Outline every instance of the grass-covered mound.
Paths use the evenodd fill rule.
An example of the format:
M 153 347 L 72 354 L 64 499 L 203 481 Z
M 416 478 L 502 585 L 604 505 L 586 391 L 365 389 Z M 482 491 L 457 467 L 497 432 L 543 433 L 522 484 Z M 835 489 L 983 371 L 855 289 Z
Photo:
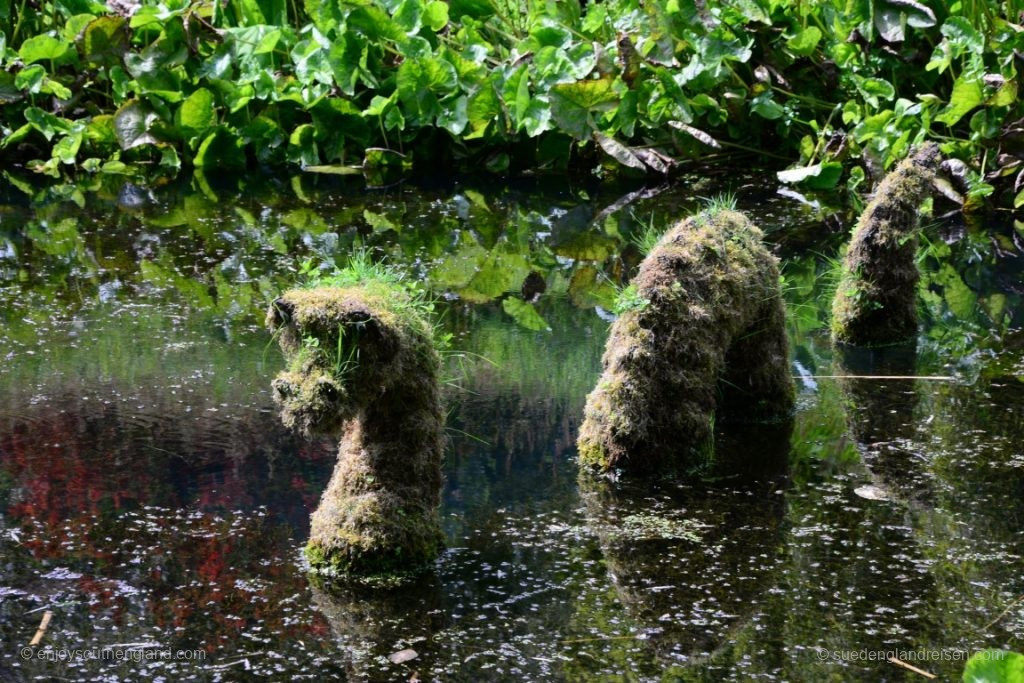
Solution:
M 940 153 L 937 145 L 930 143 L 920 147 L 882 180 L 873 199 L 864 210 L 856 227 L 844 260 L 842 277 L 833 300 L 832 335 L 836 342 L 856 345 L 875 346 L 905 342 L 915 337 L 917 330 L 917 286 L 919 275 L 916 263 L 920 206 L 928 195 L 940 163 Z
M 311 288 L 289 290 L 271 304 L 266 321 L 277 336 L 289 363 L 272 384 L 284 424 L 308 434 L 323 433 L 340 436 L 339 458 L 330 481 L 313 516 L 306 554 L 314 570 L 327 574 L 388 582 L 421 570 L 437 557 L 442 541 L 437 509 L 440 502 L 444 415 L 440 401 L 439 374 L 440 363 L 429 318 L 430 306 L 421 293 L 386 269 L 359 262 L 329 278 L 319 278 Z
M 603 359 L 603 376 L 588 398 L 578 442 L 581 463 L 603 471 L 617 468 L 637 472 L 655 472 L 674 466 L 691 466 L 704 460 L 712 447 L 716 416 L 762 420 L 782 417 L 791 410 L 794 395 L 788 364 L 783 308 L 776 260 L 763 246 L 761 232 L 744 215 L 728 208 L 714 207 L 686 220 L 667 232 L 641 264 L 637 275 L 625 292 L 626 304 L 612 327 Z

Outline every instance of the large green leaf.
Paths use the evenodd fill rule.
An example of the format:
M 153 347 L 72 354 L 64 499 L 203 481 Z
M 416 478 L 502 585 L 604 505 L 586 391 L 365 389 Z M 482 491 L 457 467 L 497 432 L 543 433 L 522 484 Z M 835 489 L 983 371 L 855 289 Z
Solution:
M 555 85 L 550 92 L 552 116 L 561 129 L 579 139 L 589 139 L 595 126 L 592 117 L 593 112 L 611 110 L 619 99 L 613 88 L 613 82 L 611 77 L 593 80 L 584 80 L 573 83 Z
M 821 30 L 814 26 L 809 26 L 799 32 L 787 41 L 787 45 L 791 51 L 798 55 L 804 56 L 808 56 L 813 53 L 822 37 Z
M 35 62 L 59 62 L 69 55 L 71 46 L 68 42 L 46 34 L 40 34 L 29 38 L 23 42 L 18 51 L 18 55 L 25 64 L 31 64 Z
M 193 137 L 202 135 L 216 124 L 216 113 L 214 109 L 214 95 L 205 88 L 199 88 L 183 101 L 178 112 L 178 123 L 181 133 L 186 137 Z
M 948 107 L 936 117 L 936 120 L 950 126 L 955 125 L 960 119 L 974 108 L 984 102 L 985 97 L 981 80 L 971 74 L 964 73 L 955 82 Z
M 1024 683 L 1024 655 L 1015 652 L 990 649 L 975 653 L 967 662 L 963 676 L 964 683 Z
M 104 68 L 110 68 L 119 63 L 128 47 L 128 38 L 125 19 L 115 16 L 103 16 L 92 21 L 85 27 L 78 40 L 78 46 L 87 62 L 92 65 Z
M 457 75 L 453 65 L 441 58 L 431 57 L 406 60 L 399 68 L 396 81 L 398 95 L 407 117 L 420 120 L 421 123 L 430 123 L 441 110 L 438 102 L 439 98 L 450 93 L 457 86 Z
M 124 151 L 145 144 L 153 144 L 159 142 L 152 132 L 155 124 L 159 123 L 159 116 L 147 105 L 137 100 L 129 100 L 114 114 L 114 130 L 118 143 Z
M 193 161 L 194 167 L 202 169 L 239 169 L 245 167 L 246 161 L 243 143 L 236 134 L 225 126 L 221 126 L 216 129 L 204 139 L 199 148 Z

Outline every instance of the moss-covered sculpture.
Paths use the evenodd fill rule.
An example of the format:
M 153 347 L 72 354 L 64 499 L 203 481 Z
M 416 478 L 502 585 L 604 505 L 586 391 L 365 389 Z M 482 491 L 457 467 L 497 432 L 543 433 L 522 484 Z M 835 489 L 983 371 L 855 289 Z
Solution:
M 399 282 L 373 281 L 289 291 L 271 304 L 266 324 L 275 331 L 289 364 L 273 382 L 273 392 L 285 424 L 306 434 L 320 433 L 340 436 L 339 457 L 330 481 L 312 518 L 306 554 L 312 568 L 319 573 L 388 581 L 420 571 L 435 559 L 443 543 L 438 514 L 442 480 L 443 420 L 438 374 L 440 360 L 433 341 L 433 331 L 415 294 Z
M 833 300 L 832 333 L 834 341 L 854 345 L 876 346 L 900 343 L 915 337 L 917 330 L 917 286 L 919 275 L 915 261 L 920 206 L 929 193 L 940 162 L 939 147 L 932 142 L 918 148 L 881 181 L 873 199 L 861 215 L 844 259 L 842 277 Z
M 776 259 L 764 248 L 761 231 L 740 213 L 729 209 L 709 210 L 683 221 L 665 234 L 641 264 L 637 275 L 620 299 L 619 318 L 613 323 L 603 359 L 603 376 L 588 398 L 578 441 L 580 463 L 599 470 L 620 469 L 648 474 L 676 466 L 689 467 L 702 462 L 711 450 L 716 419 L 773 420 L 789 415 L 795 397 L 789 369 L 783 305 Z

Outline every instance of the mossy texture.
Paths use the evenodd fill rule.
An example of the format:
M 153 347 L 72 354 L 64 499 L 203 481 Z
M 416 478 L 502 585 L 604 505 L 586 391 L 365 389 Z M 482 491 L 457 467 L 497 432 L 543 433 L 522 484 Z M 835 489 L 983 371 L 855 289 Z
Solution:
M 740 213 L 727 209 L 705 212 L 684 221 L 666 233 L 642 263 L 632 285 L 647 304 L 624 311 L 613 324 L 603 358 L 603 376 L 588 397 L 578 443 L 580 463 L 595 469 L 648 473 L 700 464 L 712 453 L 715 419 L 771 420 L 787 416 L 792 407 L 794 393 L 788 365 L 788 351 L 777 261 L 762 244 L 762 232 Z
M 916 336 L 918 323 L 916 294 L 919 275 L 915 261 L 920 206 L 929 193 L 940 162 L 940 153 L 937 144 L 929 143 L 919 147 L 882 180 L 873 199 L 863 212 L 855 229 L 844 260 L 842 276 L 833 301 L 832 334 L 834 342 L 854 345 L 875 346 L 902 343 Z
M 291 289 L 271 305 L 267 320 L 288 360 L 288 366 L 273 382 L 274 396 L 285 424 L 307 434 L 327 434 L 340 436 L 339 459 L 318 508 L 314 511 L 306 554 L 313 569 L 325 574 L 372 579 L 408 575 L 424 568 L 435 559 L 443 543 L 438 516 L 442 478 L 443 422 L 439 383 L 439 358 L 433 344 L 431 326 L 408 305 L 408 292 L 397 286 Z

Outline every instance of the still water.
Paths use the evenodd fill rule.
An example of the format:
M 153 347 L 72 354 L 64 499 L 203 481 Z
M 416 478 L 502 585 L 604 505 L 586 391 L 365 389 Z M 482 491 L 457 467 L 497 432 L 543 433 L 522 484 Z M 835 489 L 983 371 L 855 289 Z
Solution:
M 918 675 L 884 661 L 863 661 L 872 651 L 916 651 L 932 659 L 917 665 L 947 680 L 958 679 L 968 653 L 984 647 L 1024 648 L 1024 515 L 1024 284 L 1021 227 L 951 218 L 929 224 L 920 254 L 924 323 L 917 348 L 834 356 L 828 341 L 827 314 L 836 256 L 852 218 L 823 199 L 779 195 L 772 181 L 755 175 L 685 178 L 672 186 L 642 190 L 541 182 L 510 186 L 399 187 L 373 192 L 320 179 L 248 180 L 244 186 L 146 189 L 125 182 L 0 193 L 0 680 L 284 681 L 289 680 L 790 680 L 921 680 Z M 277 423 L 268 388 L 282 361 L 260 320 L 267 300 L 296 281 L 302 263 L 342 263 L 353 248 L 365 248 L 430 284 L 457 352 L 447 360 L 449 421 L 442 514 L 448 546 L 432 574 L 405 590 L 377 593 L 321 585 L 306 574 L 301 557 L 310 514 L 331 472 L 336 445 L 290 435 Z M 616 484 L 577 477 L 574 440 L 586 394 L 597 379 L 612 297 L 641 259 L 634 241 L 700 207 L 702 197 L 729 190 L 761 227 L 781 260 L 799 402 L 792 426 L 719 433 L 718 468 L 702 478 Z M 134 661 L 47 655 L 61 649 L 189 653 Z M 40 646 L 24 652 L 46 609 L 54 615 Z M 388 657 L 407 648 L 418 656 L 395 664 Z M 854 374 L 908 379 L 834 378 Z

